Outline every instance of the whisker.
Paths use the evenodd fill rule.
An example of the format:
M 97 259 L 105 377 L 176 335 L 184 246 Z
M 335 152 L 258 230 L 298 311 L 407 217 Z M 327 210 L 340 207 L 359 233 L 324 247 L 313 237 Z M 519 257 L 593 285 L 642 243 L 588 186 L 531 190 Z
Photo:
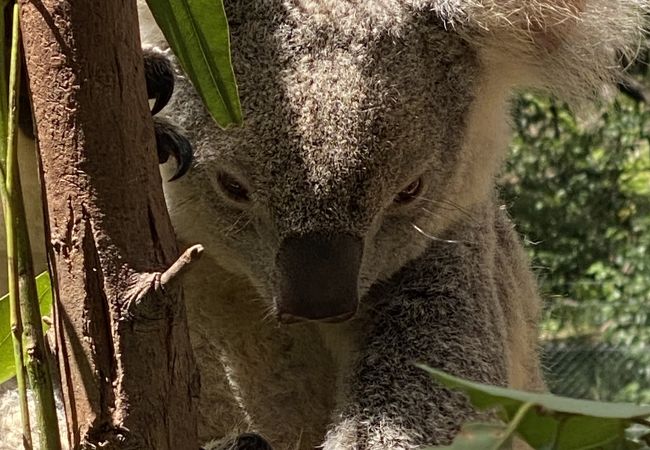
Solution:
M 446 198 L 443 198 L 439 200 L 442 201 L 440 202 L 446 203 L 456 208 L 460 211 L 467 215 L 469 217 L 474 218 L 472 212 L 458 203 L 450 199 Z
M 461 213 L 467 218 L 473 221 L 474 224 L 479 224 L 479 221 L 475 218 L 473 214 L 465 208 L 457 203 L 451 200 L 442 198 L 443 199 L 434 199 L 422 197 L 418 197 L 418 199 L 427 202 L 438 205 L 439 208 L 443 209 L 459 211 Z M 451 208 L 442 208 L 441 205 L 445 205 Z
M 260 306 L 263 312 L 261 318 L 261 322 L 275 326 L 278 324 L 276 317 L 276 308 L 273 301 L 270 302 L 265 298 L 259 295 L 250 298 L 250 300 L 254 303 Z M 259 293 L 259 288 L 255 288 Z
M 239 229 L 237 226 L 243 218 L 248 215 L 246 213 L 242 212 L 237 217 L 233 223 L 225 230 L 224 231 L 224 235 L 228 237 L 229 237 L 234 234 L 236 234 L 244 228 L 250 223 L 250 217 L 249 219 L 244 225 L 239 227 Z
M 236 218 L 233 223 L 224 230 L 224 235 L 228 236 L 235 228 L 239 222 L 242 218 L 244 214 L 242 211 Z
M 426 208 L 422 207 L 421 208 L 421 209 L 432 216 L 441 218 L 448 221 L 455 219 L 454 217 L 451 217 L 447 215 L 441 214 L 441 212 L 439 211 L 432 211 Z M 448 208 L 444 208 L 442 209 L 449 210 L 449 208 Z
M 418 199 L 426 202 L 438 205 L 439 208 L 448 211 L 458 211 L 458 208 L 455 207 L 438 200 L 429 199 L 427 198 L 419 197 Z
M 245 222 L 234 231 L 235 234 L 240 232 L 244 230 L 245 228 L 249 226 L 253 219 L 249 216 L 247 221 Z
M 302 428 L 301 427 L 300 432 L 294 447 L 295 450 L 299 450 L 302 446 L 302 441 L 304 429 Z
M 427 238 L 434 241 L 443 243 L 452 244 L 469 244 L 469 242 L 465 241 L 455 240 L 451 240 L 439 238 L 428 233 L 427 233 L 415 224 L 413 222 L 411 225 L 421 234 Z
M 261 322 L 264 323 L 272 325 L 277 326 L 278 323 L 276 319 L 276 313 L 275 308 L 272 304 L 271 306 L 267 301 L 264 306 L 265 312 L 263 316 L 262 317 Z
M 250 216 L 247 221 L 235 228 L 236 223 L 231 227 L 230 231 L 229 236 L 238 233 L 248 226 L 253 220 Z M 239 221 L 239 219 L 237 219 L 237 224 Z

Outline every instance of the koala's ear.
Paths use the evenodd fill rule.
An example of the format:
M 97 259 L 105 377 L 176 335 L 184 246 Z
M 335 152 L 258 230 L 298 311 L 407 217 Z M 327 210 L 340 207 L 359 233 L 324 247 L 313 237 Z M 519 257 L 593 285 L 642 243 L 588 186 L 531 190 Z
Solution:
M 576 102 L 601 95 L 604 87 L 617 79 L 621 66 L 621 54 L 632 60 L 642 40 L 646 15 L 650 10 L 650 0 L 469 0 L 455 3 L 439 0 L 439 13 L 445 22 L 478 47 L 484 59 L 497 65 L 508 66 L 515 85 L 545 89 L 569 101 Z

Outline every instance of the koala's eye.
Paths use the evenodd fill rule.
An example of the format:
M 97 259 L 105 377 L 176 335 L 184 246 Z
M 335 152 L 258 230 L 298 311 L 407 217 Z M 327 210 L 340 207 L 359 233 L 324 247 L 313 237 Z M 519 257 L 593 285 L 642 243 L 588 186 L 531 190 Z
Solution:
M 422 188 L 422 178 L 418 178 L 412 182 L 396 195 L 393 201 L 398 204 L 406 204 L 416 199 L 420 193 Z
M 227 173 L 223 172 L 219 172 L 217 178 L 219 185 L 226 195 L 231 199 L 237 202 L 241 202 L 242 203 L 250 201 L 249 192 L 247 188 L 239 181 L 233 176 Z

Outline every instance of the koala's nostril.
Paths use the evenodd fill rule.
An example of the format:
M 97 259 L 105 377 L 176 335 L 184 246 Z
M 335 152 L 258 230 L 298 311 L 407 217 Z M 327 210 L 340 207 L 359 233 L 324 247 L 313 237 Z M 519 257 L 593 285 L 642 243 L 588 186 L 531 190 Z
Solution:
M 362 255 L 362 239 L 349 234 L 339 233 L 328 234 L 320 233 L 310 233 L 303 235 L 289 236 L 283 241 L 277 256 L 277 263 L 280 274 L 280 294 L 276 302 L 280 320 L 286 323 L 298 320 L 317 320 L 337 322 L 345 320 L 353 316 L 358 306 L 358 278 Z

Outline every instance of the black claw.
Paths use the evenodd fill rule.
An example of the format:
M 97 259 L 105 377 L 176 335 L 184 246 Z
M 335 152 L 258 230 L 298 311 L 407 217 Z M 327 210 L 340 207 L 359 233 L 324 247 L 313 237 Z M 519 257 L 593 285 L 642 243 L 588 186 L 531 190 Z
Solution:
M 213 449 L 226 450 L 273 450 L 270 444 L 263 438 L 259 435 L 254 433 L 244 433 L 235 438 L 225 439 L 218 442 L 216 447 L 212 446 Z M 203 447 L 199 450 L 206 450 Z
M 231 449 L 236 450 L 272 450 L 272 448 L 268 442 L 264 438 L 257 434 L 253 433 L 245 433 L 238 436 L 235 442 L 231 447 Z
M 171 64 L 167 57 L 162 54 L 151 51 L 145 51 L 144 56 L 144 65 L 148 99 L 156 99 L 151 111 L 152 115 L 154 115 L 162 110 L 170 100 L 174 89 L 174 72 Z
M 174 157 L 177 163 L 177 168 L 175 173 L 169 181 L 173 181 L 183 176 L 190 169 L 193 158 L 193 149 L 191 144 L 186 137 L 181 134 L 174 126 L 164 121 L 158 119 L 154 119 L 154 127 L 159 164 L 167 163 L 170 155 Z

